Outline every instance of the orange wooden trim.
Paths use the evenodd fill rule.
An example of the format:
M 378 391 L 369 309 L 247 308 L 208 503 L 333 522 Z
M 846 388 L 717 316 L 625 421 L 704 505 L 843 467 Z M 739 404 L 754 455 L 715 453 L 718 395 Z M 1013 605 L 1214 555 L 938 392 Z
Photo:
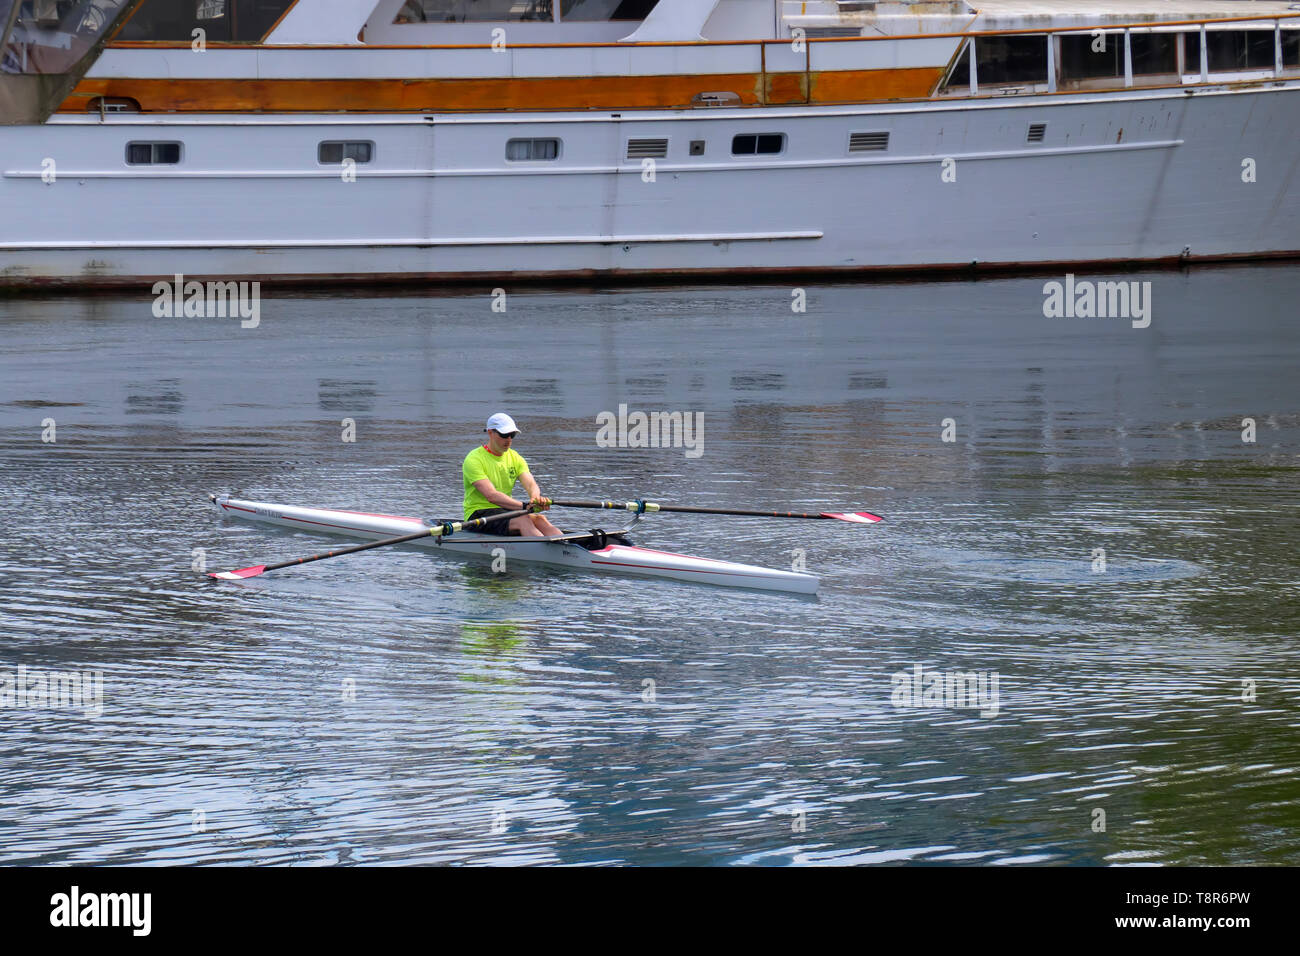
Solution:
M 863 77 L 865 72 L 871 77 L 869 101 L 912 99 L 922 99 L 930 97 L 943 77 L 945 66 L 869 71 L 835 71 L 813 72 L 810 76 L 808 102 L 823 104 L 846 104 L 864 101 Z
M 1050 26 L 1016 29 L 844 37 L 806 38 L 805 43 L 843 43 L 1022 35 L 1036 35 L 1133 29 L 1144 30 L 1155 28 L 1288 20 L 1300 18 L 1300 13 L 1279 14 L 1173 21 L 1152 20 L 1132 23 L 1096 23 L 1086 26 Z M 766 39 L 679 41 L 658 41 L 510 44 L 509 48 L 532 49 L 667 47 L 700 47 L 770 45 L 788 45 L 793 41 L 789 38 Z M 384 50 L 407 49 L 423 50 L 492 49 L 491 44 L 444 44 L 286 45 L 220 41 L 207 43 L 208 49 L 220 48 L 286 50 Z M 189 41 L 136 41 L 113 41 L 108 44 L 111 48 L 164 48 L 189 49 Z
M 764 92 L 765 105 L 803 105 L 809 102 L 809 91 L 808 74 L 801 73 L 774 73 L 766 75 L 766 86 Z
M 928 97 L 943 73 L 941 67 L 906 69 L 766 74 L 752 73 L 691 76 L 412 79 L 357 79 L 267 80 L 84 78 L 60 106 L 60 112 L 83 112 L 89 96 L 127 97 L 138 101 L 143 112 L 368 112 L 534 111 L 690 108 L 694 97 L 701 92 L 730 91 L 738 95 L 743 105 L 798 103 L 844 103 Z

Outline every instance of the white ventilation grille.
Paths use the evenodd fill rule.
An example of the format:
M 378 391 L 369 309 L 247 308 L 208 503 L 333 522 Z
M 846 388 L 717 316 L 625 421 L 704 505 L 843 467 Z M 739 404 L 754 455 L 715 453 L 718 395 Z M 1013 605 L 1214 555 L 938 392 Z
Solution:
M 859 132 L 851 134 L 849 144 L 849 152 L 883 151 L 888 149 L 890 133 L 886 131 L 876 131 L 874 132 Z
M 630 139 L 628 142 L 626 158 L 630 160 L 635 160 L 649 158 L 666 158 L 668 147 L 668 138 L 652 139 Z
M 1034 123 L 1029 126 L 1027 137 L 1027 143 L 1040 143 L 1044 141 L 1046 127 L 1047 123 Z

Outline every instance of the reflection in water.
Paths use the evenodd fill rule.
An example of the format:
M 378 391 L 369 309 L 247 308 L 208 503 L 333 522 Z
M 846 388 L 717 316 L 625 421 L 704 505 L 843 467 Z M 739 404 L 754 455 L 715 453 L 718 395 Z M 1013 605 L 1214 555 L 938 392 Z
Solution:
M 522 683 L 523 678 L 516 668 L 511 666 L 523 656 L 520 652 L 526 648 L 524 627 L 519 623 L 508 621 L 464 621 L 459 624 L 461 645 L 464 654 L 477 665 L 487 664 L 491 666 L 487 669 L 478 666 L 461 674 L 461 680 L 501 685 Z
M 174 415 L 182 413 L 184 402 L 179 379 L 172 378 L 160 380 L 151 384 L 134 383 L 128 387 L 125 410 L 127 414 L 161 414 Z
M 1292 317 L 1300 270 L 1284 267 L 1154 273 L 1152 328 L 1042 317 L 1042 279 L 820 287 L 801 316 L 780 288 L 525 293 L 512 299 L 510 322 L 484 311 L 477 296 L 409 296 L 367 304 L 386 318 L 358 340 L 354 299 L 276 297 L 256 330 L 225 320 L 154 319 L 147 299 L 14 299 L 1 302 L 0 453 L 9 494 L 0 554 L 0 671 L 101 669 L 104 713 L 0 707 L 0 728 L 14 752 L 41 753 L 0 777 L 0 862 L 433 862 L 844 863 L 1297 863 L 1296 673 L 1297 346 Z M 320 552 L 326 537 L 224 522 L 204 508 L 206 492 L 387 513 L 460 515 L 460 462 L 501 407 L 522 424 L 518 448 L 552 497 L 629 498 L 774 509 L 865 508 L 887 516 L 877 527 L 652 514 L 636 528 L 639 545 L 786 567 L 797 548 L 824 585 L 816 601 L 522 566 L 503 572 L 418 549 L 381 549 L 274 573 L 237 587 L 204 582 L 191 569 L 197 549 L 221 568 Z M 999 713 L 893 706 L 891 674 L 915 668 L 999 674 Z M 703 457 L 672 448 L 599 448 L 597 415 L 631 409 L 703 414 Z M 519 339 L 520 320 L 549 331 L 545 341 Z M 348 442 L 333 420 L 365 415 Z M 558 520 L 583 529 L 592 516 L 570 512 Z M 43 420 L 57 421 L 57 441 L 42 441 Z
M 377 394 L 375 381 L 352 381 L 324 378 L 319 381 L 318 390 L 318 406 L 322 411 L 359 413 L 372 411 Z

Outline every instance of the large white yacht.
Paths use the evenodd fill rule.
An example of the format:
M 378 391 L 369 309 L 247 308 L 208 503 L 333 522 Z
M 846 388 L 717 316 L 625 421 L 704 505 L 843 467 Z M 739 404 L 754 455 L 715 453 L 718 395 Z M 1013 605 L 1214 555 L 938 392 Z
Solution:
M 305 283 L 1012 268 L 1300 255 L 1300 4 L 1265 0 L 864 0 L 0 0 L 0 287 L 129 285 L 175 275 Z

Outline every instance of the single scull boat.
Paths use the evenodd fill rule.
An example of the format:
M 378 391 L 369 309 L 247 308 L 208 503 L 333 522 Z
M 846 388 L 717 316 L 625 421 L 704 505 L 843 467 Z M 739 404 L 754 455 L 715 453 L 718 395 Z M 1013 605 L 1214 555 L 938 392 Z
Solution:
M 491 561 L 495 549 L 505 546 L 509 559 L 619 574 L 645 575 L 726 586 L 812 594 L 818 590 L 819 578 L 813 575 L 654 550 L 632 545 L 624 536 L 645 511 L 676 510 L 644 503 L 627 526 L 611 532 L 572 532 L 556 538 L 529 539 L 463 532 L 440 534 L 443 525 L 412 517 L 304 507 L 243 500 L 224 495 L 209 495 L 213 508 L 230 517 L 298 529 L 364 539 L 384 539 L 414 534 L 409 543 L 451 554 L 477 556 Z M 211 575 L 223 579 L 248 578 L 271 568 L 259 567 Z M 789 517 L 832 517 L 863 523 L 880 520 L 874 516 L 856 517 L 830 513 Z M 571 507 L 625 507 L 621 504 L 606 502 L 570 503 Z

